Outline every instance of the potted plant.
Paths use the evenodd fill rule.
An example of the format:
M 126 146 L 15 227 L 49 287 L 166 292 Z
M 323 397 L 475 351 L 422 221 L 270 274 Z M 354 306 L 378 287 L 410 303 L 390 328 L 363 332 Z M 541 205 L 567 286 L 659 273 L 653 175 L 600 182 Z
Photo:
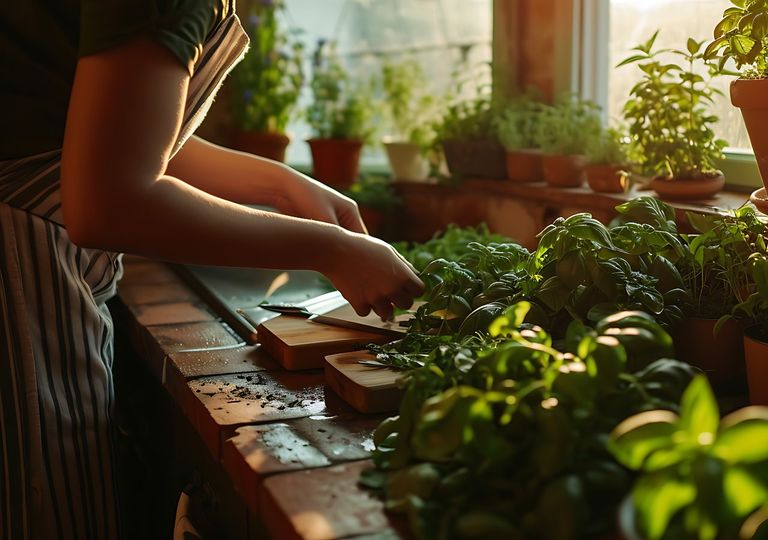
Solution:
M 390 182 L 383 176 L 364 176 L 343 193 L 353 199 L 358 205 L 360 212 L 369 234 L 380 237 L 386 235 L 393 224 L 392 215 L 402 206 L 402 201 L 395 193 Z
M 764 185 L 768 186 L 768 49 L 768 3 L 764 0 L 731 0 L 732 7 L 727 8 L 714 30 L 714 40 L 707 47 L 704 54 L 709 59 L 719 59 L 719 65 L 722 71 L 727 60 L 733 60 L 742 76 L 731 83 L 730 92 L 733 105 L 741 109 L 744 120 L 757 161 Z M 764 212 L 768 212 L 768 199 L 765 186 L 752 194 L 751 200 Z
M 245 25 L 250 35 L 251 48 L 231 74 L 230 83 L 232 87 L 231 106 L 232 118 L 236 128 L 232 136 L 232 148 L 284 162 L 286 149 L 291 139 L 285 133 L 287 124 L 297 111 L 298 101 L 304 80 L 303 71 L 303 44 L 282 28 L 279 19 L 279 14 L 284 8 L 283 1 L 253 2 Z
M 426 77 L 420 65 L 411 59 L 400 63 L 386 62 L 382 71 L 382 85 L 384 97 L 383 105 L 389 119 L 393 132 L 383 140 L 394 179 L 412 181 L 424 181 L 429 175 L 429 164 L 424 154 L 434 136 L 431 128 L 436 112 L 436 101 L 433 95 L 428 91 Z
M 540 104 L 527 94 L 510 103 L 503 111 L 496 120 L 496 127 L 499 138 L 506 151 L 506 162 L 507 178 L 516 182 L 536 182 L 542 180 L 542 154 L 540 149 L 536 147 L 535 136 L 536 124 L 540 108 Z
M 495 126 L 495 119 L 499 106 L 492 95 L 491 88 L 487 85 L 479 85 L 471 91 L 469 97 L 464 89 L 466 81 L 460 80 L 456 85 L 452 102 L 448 104 L 434 127 L 436 144 L 442 149 L 450 175 L 455 179 L 493 179 L 498 180 L 506 178 L 506 165 L 504 149 L 499 141 Z
M 543 178 L 551 187 L 580 187 L 584 181 L 584 167 L 586 163 L 586 153 L 589 142 L 599 135 L 601 128 L 598 105 L 582 100 L 571 94 L 560 98 L 554 106 L 542 106 L 541 111 L 537 116 L 535 139 L 536 145 L 543 151 Z
M 314 54 L 312 79 L 310 85 L 312 100 L 306 111 L 308 123 L 313 132 L 313 137 L 308 140 L 312 155 L 314 177 L 332 187 L 340 189 L 347 189 L 354 183 L 358 175 L 360 155 L 363 144 L 371 138 L 373 132 L 372 125 L 374 106 L 370 82 L 362 83 L 352 80 L 341 64 L 332 44 L 320 39 Z
M 597 192 L 620 193 L 626 193 L 630 187 L 630 181 L 628 149 L 628 140 L 623 133 L 615 129 L 601 130 L 599 135 L 589 140 L 587 145 L 586 158 L 587 163 L 584 169 L 588 184 L 593 191 Z
M 720 419 L 717 403 L 705 377 L 699 376 L 690 383 L 682 397 L 679 415 L 669 410 L 651 410 L 634 415 L 620 423 L 612 432 L 608 447 L 618 461 L 637 475 L 629 502 L 622 510 L 620 520 L 625 538 L 642 538 L 650 540 L 733 540 L 767 538 L 768 529 L 768 408 L 750 407 L 736 411 Z
M 734 312 L 735 316 L 742 316 L 749 322 L 749 326 L 744 330 L 744 351 L 750 400 L 755 405 L 768 405 L 768 252 L 763 241 L 760 250 L 750 256 L 750 260 L 754 284 L 754 289 L 744 302 L 735 307 Z
M 634 48 L 632 54 L 616 67 L 636 64 L 643 73 L 641 80 L 633 87 L 623 110 L 624 116 L 628 123 L 633 153 L 638 156 L 643 173 L 653 177 L 651 187 L 663 198 L 686 200 L 710 199 L 724 187 L 724 176 L 715 167 L 716 160 L 721 159 L 726 142 L 716 138 L 711 126 L 718 120 L 708 108 L 718 91 L 709 84 L 717 72 L 717 66 L 701 52 L 702 43 L 689 38 L 686 50 L 653 49 L 658 34 L 658 30 L 648 41 Z M 676 55 L 684 61 L 684 67 L 662 58 L 667 54 Z M 708 78 L 699 74 L 699 66 L 707 70 Z
M 744 375 L 743 330 L 755 317 L 741 308 L 755 290 L 752 262 L 757 254 L 766 255 L 765 242 L 765 225 L 751 206 L 745 206 L 721 215 L 688 213 L 688 221 L 698 234 L 682 235 L 687 247 L 687 255 L 676 264 L 682 273 L 686 288 L 690 293 L 690 300 L 686 305 L 686 317 L 674 331 L 677 357 L 699 367 L 706 372 L 714 384 L 726 383 L 730 380 L 737 380 Z

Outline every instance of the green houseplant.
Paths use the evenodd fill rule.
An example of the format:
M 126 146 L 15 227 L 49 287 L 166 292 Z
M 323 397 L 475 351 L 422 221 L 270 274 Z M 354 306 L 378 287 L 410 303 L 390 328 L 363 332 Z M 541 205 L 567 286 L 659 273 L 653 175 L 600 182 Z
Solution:
M 601 123 L 598 106 L 571 94 L 559 98 L 553 106 L 543 106 L 537 117 L 536 129 L 534 137 L 536 144 L 543 152 L 543 179 L 550 185 L 556 187 L 580 187 L 584 181 L 584 169 L 589 141 L 598 137 L 601 129 Z
M 732 60 L 741 71 L 741 77 L 731 82 L 730 91 L 732 104 L 741 109 L 744 120 L 757 160 L 764 186 L 768 186 L 768 0 L 732 0 L 731 6 L 725 10 L 723 16 L 714 29 L 714 40 L 708 46 L 705 52 L 706 57 L 712 59 L 718 58 L 722 70 L 728 60 Z M 751 199 L 763 212 L 768 212 L 768 198 L 765 187 L 754 192 Z
M 313 160 L 313 175 L 319 180 L 335 188 L 348 189 L 358 176 L 360 154 L 363 144 L 369 140 L 373 133 L 373 118 L 375 109 L 370 82 L 361 82 L 353 80 L 341 64 L 333 44 L 320 40 L 314 53 L 312 78 L 310 85 L 312 100 L 306 111 L 307 121 L 313 132 L 312 138 L 308 140 Z
M 391 184 L 385 176 L 379 175 L 362 175 L 359 180 L 343 193 L 351 198 L 358 204 L 360 212 L 369 234 L 380 237 L 386 234 L 394 222 L 392 219 L 393 213 L 401 207 L 402 201 L 396 194 Z
M 588 141 L 586 155 L 587 164 L 584 169 L 588 184 L 593 191 L 619 193 L 627 192 L 630 186 L 629 179 L 630 162 L 628 144 L 628 138 L 621 131 L 614 129 L 604 129 L 595 137 Z
M 389 61 L 383 65 L 381 81 L 384 99 L 382 103 L 393 131 L 383 140 L 394 179 L 400 180 L 421 181 L 427 178 L 429 171 L 429 164 L 424 155 L 434 136 L 431 128 L 437 112 L 437 101 L 428 88 L 426 76 L 420 65 L 412 59 L 397 63 Z
M 496 120 L 496 127 L 499 138 L 506 150 L 507 177 L 511 180 L 517 182 L 535 182 L 542 180 L 542 159 L 541 150 L 536 147 L 535 134 L 536 124 L 541 104 L 531 96 L 526 94 L 515 99 L 505 107 Z
M 455 75 L 455 87 L 450 96 L 446 99 L 448 103 L 434 127 L 435 133 L 435 144 L 442 149 L 451 176 L 455 179 L 502 179 L 506 177 L 506 166 L 504 149 L 498 139 L 495 124 L 495 120 L 500 105 L 494 97 L 490 86 L 486 84 L 476 85 L 471 91 L 467 91 L 466 87 L 474 72 L 467 68 L 464 75 L 460 77 Z M 482 73 L 475 76 L 482 77 Z
M 286 148 L 290 141 L 285 132 L 287 124 L 297 111 L 300 93 L 304 82 L 303 67 L 303 44 L 280 25 L 279 14 L 285 7 L 281 0 L 270 2 L 252 2 L 245 26 L 248 31 L 251 43 L 250 49 L 243 59 L 233 71 L 230 78 L 231 92 L 231 113 L 236 129 L 232 137 L 232 144 L 234 148 L 284 162 Z
M 628 504 L 624 506 L 621 521 L 626 537 L 654 540 L 739 540 L 768 538 L 768 408 L 749 407 L 730 414 L 721 420 L 715 399 L 705 377 L 697 376 L 683 393 L 679 415 L 667 410 L 652 410 L 640 413 L 625 420 L 614 429 L 608 446 L 618 461 L 631 470 L 639 472 Z
M 711 126 L 718 120 L 710 111 L 711 99 L 719 92 L 710 85 L 711 78 L 717 74 L 717 66 L 705 57 L 701 43 L 689 38 L 686 50 L 654 49 L 658 30 L 649 40 L 633 49 L 633 53 L 616 67 L 634 64 L 643 72 L 642 78 L 633 88 L 623 110 L 635 154 L 639 156 L 642 173 L 652 176 L 651 187 L 664 198 L 694 200 L 711 198 L 724 188 L 723 174 L 715 168 L 716 161 L 721 158 L 726 142 L 716 138 Z M 667 54 L 681 59 L 682 65 L 666 60 Z M 698 73 L 699 66 L 707 71 L 708 78 Z

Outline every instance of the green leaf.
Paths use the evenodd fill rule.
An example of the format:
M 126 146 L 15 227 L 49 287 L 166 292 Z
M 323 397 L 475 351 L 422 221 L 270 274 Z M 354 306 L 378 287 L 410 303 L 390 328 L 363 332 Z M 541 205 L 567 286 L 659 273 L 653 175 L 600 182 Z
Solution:
M 632 494 L 633 500 L 640 519 L 642 528 L 650 540 L 656 540 L 662 538 L 671 520 L 678 512 L 692 503 L 696 496 L 696 489 L 691 482 L 676 478 L 664 471 L 659 471 L 640 477 L 636 484 Z
M 640 470 L 649 456 L 659 449 L 670 448 L 674 446 L 673 436 L 678 430 L 678 417 L 673 412 L 662 410 L 655 410 L 641 413 L 633 416 L 620 423 L 613 431 L 607 447 L 620 463 L 633 470 Z
M 731 48 L 737 55 L 746 56 L 751 52 L 757 43 L 757 41 L 747 36 L 741 35 L 737 35 L 729 37 L 729 44 Z
M 714 437 L 717 432 L 720 419 L 716 400 L 707 379 L 704 375 L 698 375 L 690 384 L 683 395 L 680 412 L 680 428 L 688 433 L 694 440 L 703 445 L 708 445 L 714 442 Z
M 768 502 L 768 490 L 765 485 L 755 478 L 751 471 L 743 467 L 735 466 L 725 467 L 723 478 L 723 482 L 724 498 L 734 515 L 742 518 L 752 512 L 759 507 Z
M 695 55 L 699 50 L 701 46 L 701 42 L 699 42 L 689 37 L 686 44 L 688 52 L 692 55 Z
M 768 462 L 768 408 L 760 407 L 748 407 L 726 416 L 722 421 L 722 426 L 712 450 L 715 455 L 729 463 L 753 463 Z

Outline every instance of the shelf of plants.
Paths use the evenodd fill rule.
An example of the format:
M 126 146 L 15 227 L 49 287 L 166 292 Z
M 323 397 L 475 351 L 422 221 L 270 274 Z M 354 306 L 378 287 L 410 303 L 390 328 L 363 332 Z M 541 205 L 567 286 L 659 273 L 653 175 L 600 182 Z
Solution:
M 698 539 L 765 538 L 768 531 L 768 408 L 746 407 L 721 418 L 710 382 L 717 389 L 730 370 L 703 358 L 676 359 L 674 335 L 692 317 L 720 317 L 719 327 L 734 320 L 765 348 L 768 338 L 768 251 L 765 225 L 748 206 L 724 216 L 690 216 L 698 235 L 679 234 L 670 207 L 654 198 L 642 197 L 618 206 L 619 218 L 608 228 L 585 213 L 558 220 L 541 231 L 537 248 L 533 252 L 482 229 L 455 229 L 422 245 L 396 245 L 420 272 L 428 287 L 422 304 L 415 312 L 405 339 L 371 349 L 381 364 L 400 371 L 405 392 L 398 415 L 383 421 L 375 432 L 374 468 L 362 475 L 360 483 L 380 493 L 390 511 L 405 514 L 416 538 L 635 538 Z M 747 359 L 752 402 L 768 405 L 763 371 L 753 382 L 749 363 L 768 359 L 764 348 L 761 358 Z M 744 365 L 738 350 L 729 352 L 725 367 Z M 707 365 L 709 381 L 695 365 Z M 698 339 L 719 340 L 711 331 Z

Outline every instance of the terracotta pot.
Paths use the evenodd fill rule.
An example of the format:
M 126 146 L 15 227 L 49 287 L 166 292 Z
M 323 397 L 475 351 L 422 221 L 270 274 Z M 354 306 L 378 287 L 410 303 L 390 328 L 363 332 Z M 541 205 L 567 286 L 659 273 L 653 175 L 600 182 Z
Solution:
M 554 187 L 579 187 L 583 185 L 585 177 L 584 170 L 586 159 L 583 155 L 544 155 L 543 157 L 543 177 L 547 184 Z
M 750 201 L 755 205 L 758 210 L 765 214 L 768 214 L 768 194 L 766 188 L 760 188 L 752 193 L 750 197 Z
M 724 324 L 716 336 L 712 334 L 717 320 L 691 317 L 683 320 L 674 330 L 672 334 L 677 359 L 688 363 L 703 370 L 714 385 L 731 380 L 740 375 L 744 370 L 744 358 L 743 327 L 738 321 L 732 319 Z
M 604 193 L 626 193 L 629 189 L 629 181 L 626 174 L 622 173 L 627 169 L 619 165 L 591 164 L 585 166 L 584 170 L 588 184 L 593 191 Z
M 383 230 L 383 226 L 385 221 L 385 214 L 380 210 L 365 206 L 360 206 L 359 208 L 361 216 L 369 234 L 373 236 L 380 236 Z
M 450 139 L 442 142 L 443 150 L 449 171 L 452 176 L 463 179 L 492 179 L 501 180 L 506 178 L 507 174 L 505 150 L 499 143 L 491 140 Z
M 264 133 L 240 131 L 235 131 L 232 136 L 232 148 L 245 152 L 282 162 L 284 162 L 286 149 L 291 140 L 287 135 L 278 133 Z
M 768 405 L 768 342 L 758 336 L 755 327 L 745 330 L 743 340 L 746 369 L 750 400 L 753 405 Z
M 363 144 L 361 140 L 341 139 L 311 139 L 307 141 L 311 150 L 313 162 L 313 176 L 320 181 L 336 189 L 348 189 L 357 179 L 359 167 L 360 155 Z
M 386 150 L 391 171 L 395 180 L 416 181 L 423 181 L 428 178 L 429 170 L 429 164 L 422 154 L 421 149 L 418 145 L 411 143 L 404 142 L 386 141 L 384 144 Z
M 650 183 L 650 187 L 663 199 L 686 201 L 695 201 L 711 199 L 724 188 L 725 179 L 722 173 L 708 177 L 692 178 L 682 178 L 668 179 L 660 177 L 653 178 Z
M 525 150 L 506 151 L 506 164 L 507 178 L 512 181 L 517 182 L 536 182 L 541 181 L 543 176 L 542 165 L 542 154 L 540 150 L 536 149 L 523 149 Z
M 741 109 L 742 114 L 762 178 L 764 186 L 768 187 L 768 79 L 737 79 L 731 82 L 730 89 L 731 100 L 733 105 Z

